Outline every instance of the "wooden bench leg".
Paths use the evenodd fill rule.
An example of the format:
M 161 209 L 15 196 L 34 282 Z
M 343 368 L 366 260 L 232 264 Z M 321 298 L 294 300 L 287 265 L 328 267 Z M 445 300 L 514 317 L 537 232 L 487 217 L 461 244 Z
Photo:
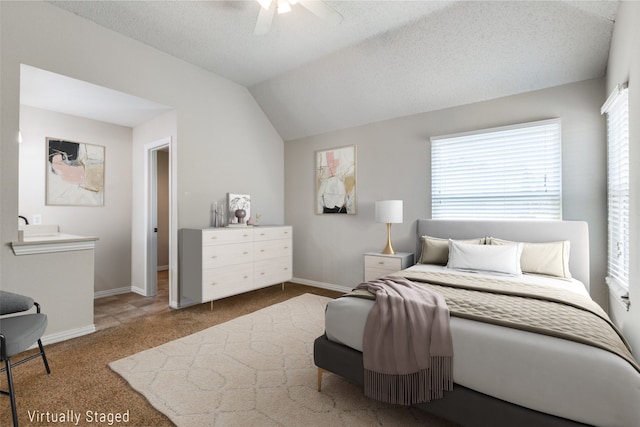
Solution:
M 323 373 L 326 371 L 321 368 L 318 368 L 317 377 L 318 388 L 318 392 L 322 391 L 321 390 L 322 378 Z

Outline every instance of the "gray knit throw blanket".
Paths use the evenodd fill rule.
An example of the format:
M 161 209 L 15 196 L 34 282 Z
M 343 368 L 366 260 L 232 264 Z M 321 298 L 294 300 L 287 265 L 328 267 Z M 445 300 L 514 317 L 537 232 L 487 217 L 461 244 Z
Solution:
M 443 391 L 453 390 L 452 359 L 454 354 L 449 322 L 449 310 L 443 297 L 439 294 L 398 276 L 386 276 L 358 285 L 355 289 L 363 289 L 375 294 L 376 298 L 365 325 L 363 340 L 364 390 L 366 396 L 386 403 L 406 405 L 427 402 L 434 399 L 443 397 Z

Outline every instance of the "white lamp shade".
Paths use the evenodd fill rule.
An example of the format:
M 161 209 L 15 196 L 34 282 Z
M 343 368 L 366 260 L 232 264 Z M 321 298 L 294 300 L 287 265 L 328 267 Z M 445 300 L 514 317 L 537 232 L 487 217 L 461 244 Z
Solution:
M 383 223 L 403 223 L 403 200 L 385 200 L 383 201 L 376 201 L 375 206 L 375 218 L 376 222 Z

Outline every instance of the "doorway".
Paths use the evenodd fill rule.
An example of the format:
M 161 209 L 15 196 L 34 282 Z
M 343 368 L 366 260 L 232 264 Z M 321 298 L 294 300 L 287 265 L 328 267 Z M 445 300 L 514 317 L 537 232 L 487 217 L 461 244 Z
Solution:
M 171 217 L 170 203 L 171 195 L 171 161 L 170 138 L 166 138 L 145 145 L 145 160 L 147 173 L 145 175 L 148 181 L 146 186 L 147 192 L 146 203 L 147 211 L 145 224 L 146 242 L 145 296 L 156 296 L 158 292 L 158 274 L 170 269 L 170 259 L 171 235 L 170 231 Z M 171 289 L 171 275 L 169 270 L 167 276 L 169 289 Z M 171 303 L 169 298 L 167 304 Z

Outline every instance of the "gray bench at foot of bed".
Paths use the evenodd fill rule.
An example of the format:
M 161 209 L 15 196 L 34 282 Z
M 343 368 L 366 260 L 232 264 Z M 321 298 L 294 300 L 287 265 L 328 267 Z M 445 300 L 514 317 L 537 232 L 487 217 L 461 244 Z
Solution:
M 462 386 L 455 384 L 453 392 L 445 392 L 445 398 L 434 400 L 428 403 L 416 405 L 420 409 L 465 426 L 518 427 L 538 427 L 543 425 L 547 427 L 553 427 L 586 426 L 584 424 L 561 418 L 529 409 L 485 395 Z M 321 391 L 321 385 L 323 372 L 327 371 L 345 378 L 359 385 L 363 385 L 364 379 L 362 353 L 351 348 L 328 340 L 325 334 L 314 340 L 314 362 L 318 369 L 318 391 Z

